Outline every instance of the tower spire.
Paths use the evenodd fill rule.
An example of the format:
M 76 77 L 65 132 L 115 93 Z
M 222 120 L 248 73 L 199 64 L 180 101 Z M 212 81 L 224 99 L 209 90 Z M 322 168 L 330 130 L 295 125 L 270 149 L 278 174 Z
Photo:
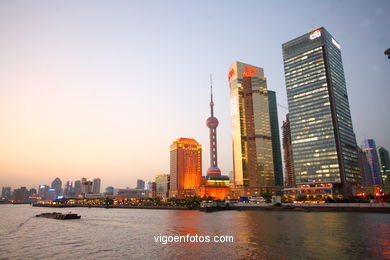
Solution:
M 211 113 L 211 117 L 215 116 L 214 115 L 214 111 L 213 109 L 214 105 L 213 100 L 212 83 L 212 74 L 210 74 L 210 83 L 211 99 L 210 103 Z

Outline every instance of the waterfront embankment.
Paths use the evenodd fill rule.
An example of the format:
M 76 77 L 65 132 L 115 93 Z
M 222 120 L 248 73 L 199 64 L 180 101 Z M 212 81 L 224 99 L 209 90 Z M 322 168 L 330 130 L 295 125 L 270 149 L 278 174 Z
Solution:
M 260 204 L 242 203 L 238 203 L 233 205 L 229 206 L 229 210 L 264 210 L 279 211 L 314 212 L 345 212 L 386 213 L 390 213 L 390 204 L 386 203 L 310 203 L 284 203 L 278 206 L 264 203 Z M 162 206 L 158 205 L 154 206 L 130 205 L 97 205 L 75 204 L 42 204 L 36 203 L 32 206 L 42 207 L 63 208 L 79 207 L 96 208 L 109 208 L 132 209 L 149 209 L 172 210 L 195 210 L 200 209 L 200 207 L 186 206 Z

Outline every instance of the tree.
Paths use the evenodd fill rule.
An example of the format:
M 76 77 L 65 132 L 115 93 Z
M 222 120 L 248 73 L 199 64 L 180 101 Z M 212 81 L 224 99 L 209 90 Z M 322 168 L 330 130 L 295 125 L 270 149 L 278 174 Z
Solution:
M 264 198 L 264 199 L 266 203 L 271 203 L 272 199 L 272 194 L 268 192 L 265 192 L 260 195 Z

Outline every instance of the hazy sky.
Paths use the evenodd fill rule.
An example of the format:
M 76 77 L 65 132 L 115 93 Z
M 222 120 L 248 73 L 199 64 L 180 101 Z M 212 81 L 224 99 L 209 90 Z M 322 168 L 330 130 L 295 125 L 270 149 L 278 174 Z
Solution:
M 390 149 L 390 107 L 390 62 L 383 53 L 390 45 L 390 1 L 144 1 L 2 1 L 0 8 L 0 186 L 36 186 L 41 183 L 50 184 L 56 176 L 62 180 L 101 177 L 103 189 L 109 185 L 116 187 L 134 187 L 137 178 L 152 180 L 156 174 L 169 173 L 169 147 L 172 141 L 180 137 L 194 138 L 203 145 L 203 173 L 209 166 L 208 129 L 204 123 L 209 115 L 209 74 L 213 75 L 215 113 L 219 120 L 218 137 L 219 166 L 225 175 L 232 169 L 232 161 L 228 75 L 228 67 L 236 60 L 264 68 L 269 89 L 277 91 L 278 104 L 286 107 L 287 103 L 283 67 L 281 44 L 321 26 L 325 27 L 341 45 L 345 73 L 354 128 L 359 145 L 366 138 L 374 138 L 378 144 Z M 279 120 L 281 124 L 287 111 L 279 105 Z

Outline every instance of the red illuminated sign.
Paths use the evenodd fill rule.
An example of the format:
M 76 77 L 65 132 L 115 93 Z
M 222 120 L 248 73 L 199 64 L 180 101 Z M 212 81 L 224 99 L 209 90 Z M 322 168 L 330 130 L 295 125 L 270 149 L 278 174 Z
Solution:
M 228 77 L 229 81 L 231 77 L 235 74 L 234 69 L 231 69 L 229 72 Z
M 257 73 L 257 72 L 256 68 L 252 67 L 251 67 L 247 65 L 246 67 L 245 65 L 245 71 L 241 74 L 245 77 L 253 77 L 251 76 Z

